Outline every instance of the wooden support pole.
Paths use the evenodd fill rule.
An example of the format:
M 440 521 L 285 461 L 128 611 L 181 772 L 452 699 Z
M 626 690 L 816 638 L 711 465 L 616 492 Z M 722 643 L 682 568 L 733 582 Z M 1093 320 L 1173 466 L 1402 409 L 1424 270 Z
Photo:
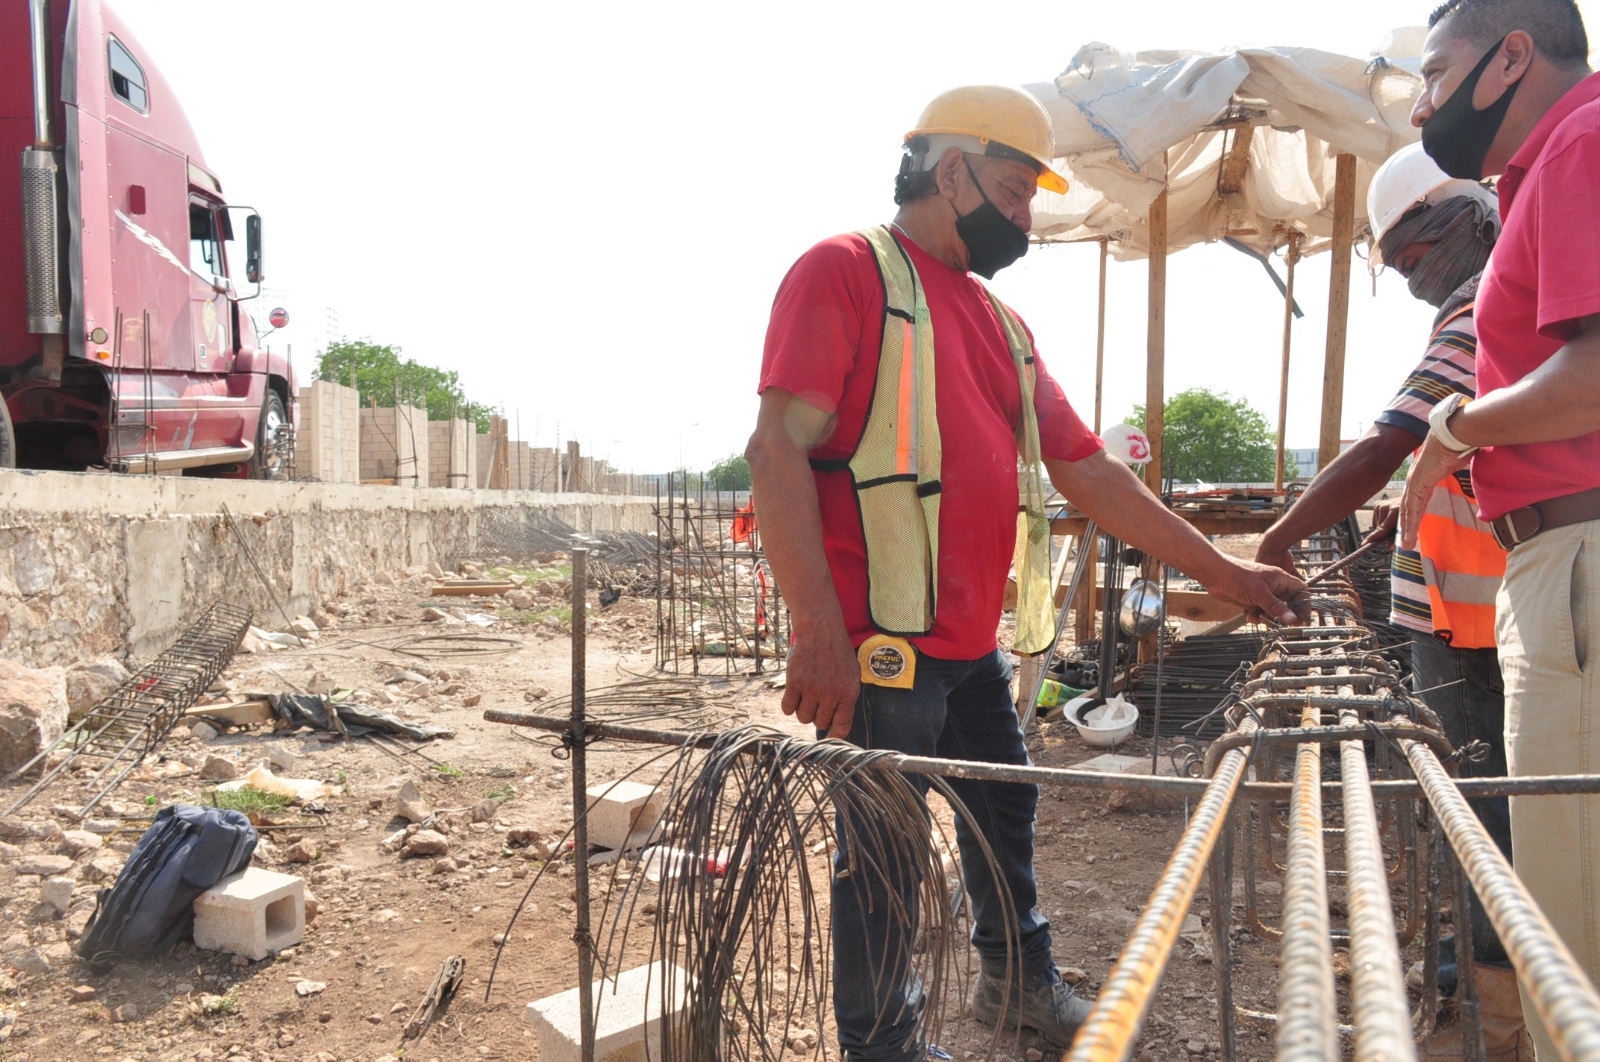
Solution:
M 1095 434 L 1099 435 L 1102 425 L 1102 408 L 1103 386 L 1104 352 L 1106 332 L 1106 300 L 1109 238 L 1101 238 L 1100 243 L 1098 302 L 1098 326 L 1097 330 L 1094 411 L 1093 425 Z
M 1318 463 L 1319 471 L 1333 461 L 1339 454 L 1350 291 L 1355 212 L 1356 158 L 1349 154 L 1340 154 L 1336 161 L 1335 208 L 1326 349 L 1324 369 Z
M 1149 283 L 1147 333 L 1147 360 L 1145 428 L 1151 447 L 1151 458 L 1145 473 L 1146 483 L 1157 495 L 1161 492 L 1163 480 L 1164 388 L 1164 358 L 1165 354 L 1168 226 L 1168 194 L 1164 187 L 1149 209 Z
M 1284 490 L 1286 476 L 1285 462 L 1286 426 L 1291 358 L 1292 328 L 1293 324 L 1295 272 L 1298 259 L 1298 244 L 1302 234 L 1291 231 L 1288 235 L 1285 303 L 1282 342 L 1280 388 L 1277 433 L 1277 449 L 1275 471 L 1275 490 L 1280 492 Z

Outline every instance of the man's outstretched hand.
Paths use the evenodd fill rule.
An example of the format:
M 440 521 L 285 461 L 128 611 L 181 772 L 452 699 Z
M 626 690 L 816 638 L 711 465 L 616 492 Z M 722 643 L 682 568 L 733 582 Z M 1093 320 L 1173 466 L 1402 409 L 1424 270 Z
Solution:
M 850 732 L 860 688 L 860 668 L 855 650 L 842 626 L 836 631 L 796 635 L 787 659 L 785 689 L 781 707 L 784 713 L 826 732 L 829 738 L 846 739 Z
M 1305 581 L 1276 566 L 1227 557 L 1228 563 L 1220 578 L 1214 578 L 1207 586 L 1212 595 L 1240 605 L 1251 622 L 1270 621 L 1288 625 L 1303 624 L 1309 617 L 1310 594 Z

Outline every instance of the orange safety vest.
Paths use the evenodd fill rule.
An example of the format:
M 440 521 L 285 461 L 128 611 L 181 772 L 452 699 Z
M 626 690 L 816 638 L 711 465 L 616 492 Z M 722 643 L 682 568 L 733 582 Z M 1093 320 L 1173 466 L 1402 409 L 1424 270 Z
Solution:
M 1505 571 L 1507 555 L 1495 539 L 1489 524 L 1479 520 L 1469 478 L 1464 472 L 1445 477 L 1434 487 L 1418 530 L 1418 546 L 1431 605 L 1434 632 L 1454 648 L 1467 649 L 1495 647 L 1495 598 Z M 1444 329 L 1459 318 L 1472 313 L 1476 304 L 1470 302 L 1440 324 L 1428 345 L 1435 346 Z

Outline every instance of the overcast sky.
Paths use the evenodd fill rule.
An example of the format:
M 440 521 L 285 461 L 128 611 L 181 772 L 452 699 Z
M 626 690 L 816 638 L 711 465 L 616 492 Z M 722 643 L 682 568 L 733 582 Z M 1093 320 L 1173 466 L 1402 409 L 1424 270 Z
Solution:
M 418 361 L 460 371 L 470 398 L 502 407 L 537 446 L 569 439 L 633 472 L 705 466 L 743 447 L 755 414 L 754 386 L 771 296 L 793 260 L 821 237 L 888 220 L 901 139 L 930 97 L 961 83 L 1050 81 L 1082 44 L 1096 39 L 1126 50 L 1297 44 L 1366 57 L 1394 27 L 1426 21 L 1427 2 L 1240 0 L 1224 5 L 1158 0 L 1009 7 L 977 2 L 639 3 L 381 3 L 358 0 L 113 0 L 113 5 L 174 87 L 231 202 L 253 204 L 265 216 L 270 286 L 294 322 L 271 341 L 290 345 L 303 381 L 330 335 L 394 343 Z M 1202 385 L 1244 396 L 1275 421 L 1282 303 L 1258 264 L 1222 246 L 1178 253 L 1169 266 L 1168 394 Z M 1096 248 L 1035 248 L 994 285 L 1031 325 L 1044 358 L 1086 420 L 1092 410 Z M 1392 274 L 1371 285 L 1358 262 L 1352 305 L 1344 434 L 1367 427 L 1420 355 L 1432 313 Z M 1105 423 L 1121 420 L 1144 395 L 1145 265 L 1111 264 Z M 1301 265 L 1288 444 L 1316 446 L 1329 256 Z M 1600 15 L 1600 0 L 1579 0 L 1590 15 Z

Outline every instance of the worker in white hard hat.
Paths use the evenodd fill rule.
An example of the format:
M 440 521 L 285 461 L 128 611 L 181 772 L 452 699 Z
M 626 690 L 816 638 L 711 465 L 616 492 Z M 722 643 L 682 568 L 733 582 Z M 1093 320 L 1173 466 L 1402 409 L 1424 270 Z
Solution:
M 1086 428 L 1040 360 L 1023 322 L 981 283 L 1026 254 L 1035 188 L 1064 192 L 1067 183 L 1053 166 L 1049 119 L 1040 102 L 1019 88 L 980 86 L 951 90 L 933 101 L 904 141 L 894 223 L 824 240 L 801 257 L 782 281 L 772 309 L 760 378 L 761 412 L 747 450 L 763 544 L 794 621 L 783 709 L 826 735 L 869 748 L 1009 764 L 1029 762 L 996 633 L 1010 569 L 1015 565 L 1018 590 L 1016 650 L 1042 652 L 1054 634 L 1043 476 L 1111 534 L 1175 565 L 1254 614 L 1290 623 L 1303 582 L 1277 569 L 1226 557 L 1163 506 Z M 1052 955 L 1049 922 L 1037 908 L 1033 853 L 1036 786 L 951 779 L 966 810 L 956 826 L 979 969 L 970 1008 L 979 1021 L 1031 1027 L 1052 1045 L 1067 1046 L 1090 1008 L 1061 978 Z M 930 1051 L 926 992 L 913 973 L 917 938 L 917 872 L 851 853 L 871 848 L 872 823 L 841 820 L 831 903 L 835 1015 L 842 1054 L 852 1062 L 920 1062 Z
M 1428 414 L 1437 402 L 1452 392 L 1471 398 L 1477 393 L 1475 305 L 1479 281 L 1501 228 L 1495 195 L 1481 182 L 1449 178 L 1418 143 L 1400 150 L 1382 165 L 1369 185 L 1368 210 L 1374 244 L 1372 262 L 1405 276 L 1414 296 L 1438 308 L 1424 357 L 1367 434 L 1317 476 L 1300 500 L 1264 535 L 1256 559 L 1294 570 L 1288 547 L 1310 534 L 1346 518 L 1382 491 L 1429 434 Z M 1495 642 L 1495 602 L 1506 561 L 1489 525 L 1478 518 L 1469 474 L 1465 470 L 1437 484 L 1416 550 L 1396 549 L 1393 554 L 1391 622 L 1412 632 L 1413 688 L 1442 721 L 1449 739 L 1458 750 L 1480 742 L 1485 758 L 1464 760 L 1462 774 L 1503 777 L 1507 772 L 1504 687 Z M 1489 1062 L 1526 1062 L 1532 1049 L 1521 1013 L 1514 969 L 1477 896 L 1471 895 L 1471 956 L 1456 953 L 1452 959 L 1473 962 Z M 1508 860 L 1512 853 L 1509 803 L 1505 796 L 1472 799 L 1477 815 Z M 1461 1056 L 1461 1029 L 1451 1026 L 1422 1045 L 1422 1057 Z M 1398 506 L 1380 506 L 1373 538 L 1393 535 Z

